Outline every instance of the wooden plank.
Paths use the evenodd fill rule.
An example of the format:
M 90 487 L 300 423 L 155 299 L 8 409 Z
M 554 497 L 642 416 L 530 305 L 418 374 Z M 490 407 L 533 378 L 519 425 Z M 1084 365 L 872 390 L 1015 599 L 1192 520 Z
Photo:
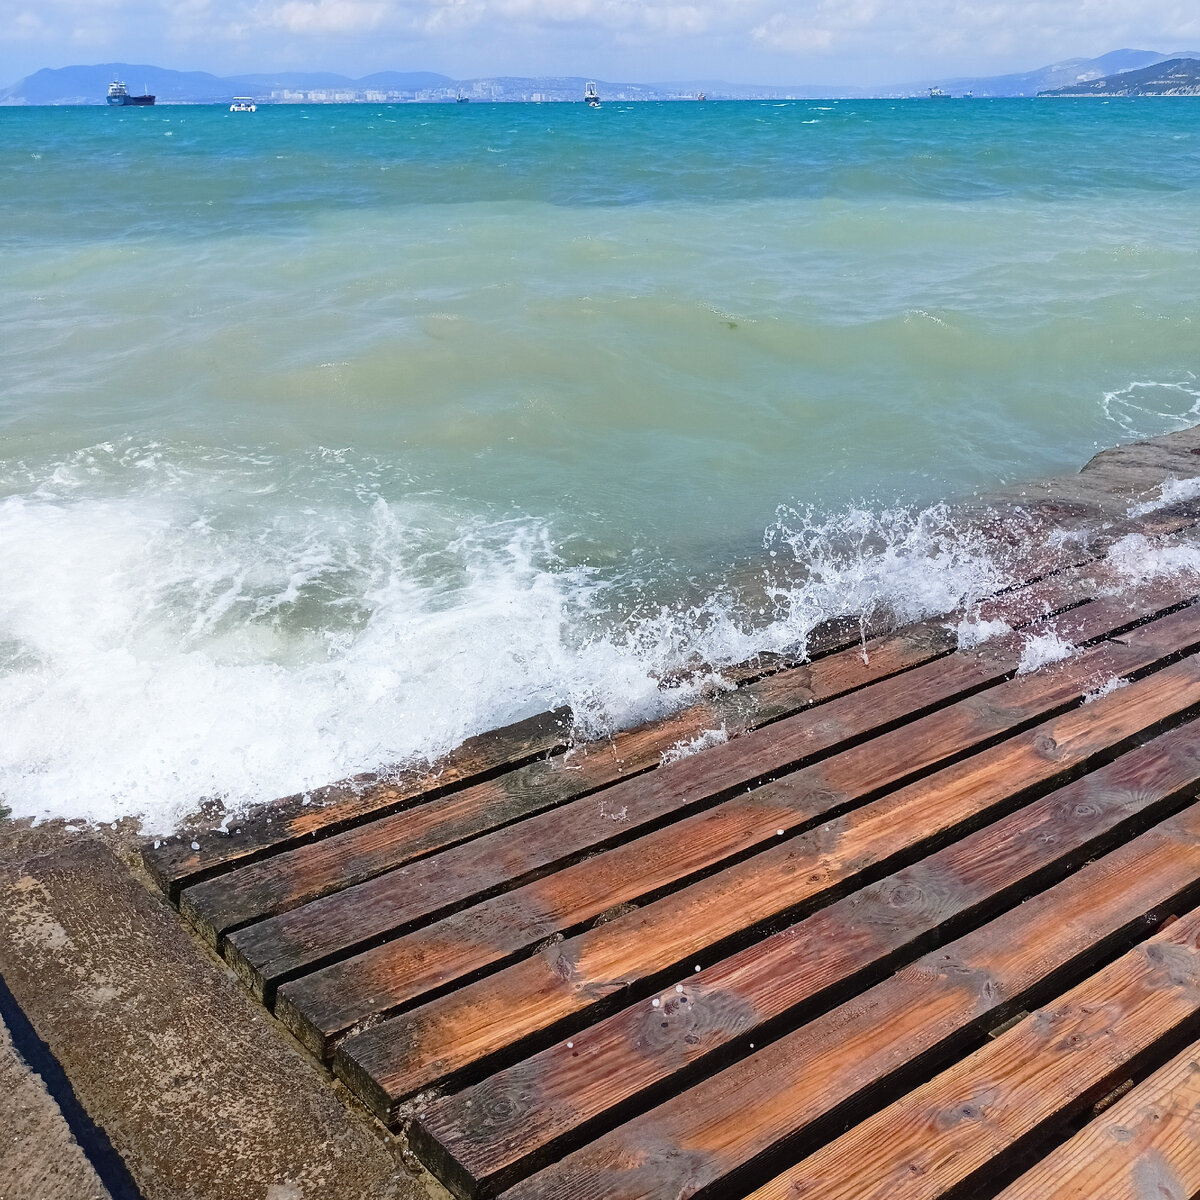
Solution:
M 710 805 L 868 736 L 1002 680 L 1014 669 L 1025 645 L 1024 636 L 1014 633 L 967 654 L 959 653 L 887 680 L 664 768 L 614 785 L 600 800 L 575 800 L 509 829 L 502 829 L 231 934 L 224 952 L 258 995 L 269 994 L 271 983 L 312 970 L 396 935 L 407 925 L 436 918 L 560 867 L 584 852 L 615 845 L 699 807 Z M 1096 639 L 1173 605 L 1189 589 L 1170 579 L 1134 595 L 1097 600 L 1058 619 L 1064 637 L 1081 642 Z M 203 905 L 217 900 L 193 887 L 182 894 L 181 910 L 198 925 L 206 924 Z
M 232 831 L 218 830 L 145 844 L 143 855 L 147 869 L 174 902 L 183 887 L 273 853 L 435 797 L 475 779 L 555 751 L 564 745 L 563 730 L 570 717 L 569 710 L 559 708 L 469 740 L 428 771 L 403 771 L 396 780 L 367 776 L 267 804 L 237 820 Z M 1157 514 L 1135 521 L 1114 524 L 1085 544 L 1027 555 L 1022 562 L 1034 587 L 1013 588 L 984 603 L 984 619 L 1005 619 L 1015 625 L 1078 602 L 1078 589 L 1071 587 L 1072 572 L 1093 572 L 1102 587 L 1112 570 L 1095 556 L 1125 532 L 1137 528 L 1153 539 L 1166 538 L 1194 524 L 1192 516 Z M 873 652 L 881 630 L 842 620 L 823 623 L 809 635 L 805 656 L 818 662 L 820 656 L 859 644 L 864 632 L 873 637 L 866 647 Z M 759 662 L 726 669 L 721 673 L 735 684 L 760 679 L 793 664 L 786 657 L 770 655 Z M 625 739 L 635 743 L 659 723 L 611 738 L 614 759 L 626 758 Z M 765 686 L 756 699 L 765 712 L 756 725 L 771 719 L 771 689 Z M 1058 586 L 1065 598 L 1056 602 L 1049 593 L 1040 598 L 1038 592 Z M 997 533 L 1011 532 L 1011 521 Z M 604 741 L 596 749 L 601 752 L 610 744 Z
M 722 729 L 726 736 L 736 736 L 932 660 L 953 650 L 957 632 L 940 620 L 914 625 L 896 634 L 767 677 L 734 692 L 723 694 L 660 721 L 522 768 L 339 835 L 272 856 L 192 891 L 184 906 L 201 933 L 215 945 L 227 933 L 253 921 L 275 915 L 444 849 L 658 766 L 664 751 L 709 729 Z M 990 600 L 980 607 L 980 620 L 1005 621 L 1015 628 L 1078 604 L 1113 582 L 1103 568 L 1090 564 Z
M 858 646 L 698 703 L 673 716 L 600 743 L 582 745 L 563 754 L 529 763 L 499 776 L 341 833 L 277 854 L 196 887 L 188 894 L 187 911 L 198 914 L 197 927 L 211 942 L 252 921 L 275 915 L 487 832 L 504 827 L 658 766 L 667 750 L 715 728 L 732 737 L 944 655 L 954 648 L 955 633 L 939 626 L 919 626 L 873 643 L 866 663 Z
M 145 846 L 141 855 L 150 875 L 173 901 L 184 885 L 267 852 L 279 844 L 312 835 L 331 825 L 343 826 L 444 791 L 454 785 L 564 749 L 570 734 L 571 712 L 565 706 L 467 740 L 428 771 L 405 771 L 395 780 L 368 775 L 323 788 L 309 795 L 300 794 L 274 801 L 237 821 L 233 832 L 211 831 L 191 837 L 160 839 Z
M 983 918 L 1028 890 L 1107 849 L 1200 785 L 1200 764 L 1195 753 L 1195 724 L 1165 735 L 970 836 L 693 976 L 678 994 L 668 987 L 658 1013 L 640 1002 L 575 1035 L 568 1055 L 561 1042 L 463 1091 L 423 1106 L 409 1132 L 411 1145 L 442 1179 L 453 1178 L 458 1195 L 495 1192 L 577 1145 L 604 1123 L 611 1124 L 670 1088 L 677 1090 L 703 1069 L 755 1041 L 764 1044 L 784 1017 L 794 1024 L 826 997 L 864 986 L 894 967 L 899 956 L 912 954 L 935 932 Z
M 618 905 L 658 895 L 715 866 L 777 843 L 835 802 L 864 799 L 938 761 L 1062 701 L 1078 697 L 1096 680 L 1149 667 L 1190 637 L 1200 641 L 1200 613 L 1188 610 L 1133 631 L 1126 646 L 1103 645 L 1072 663 L 1073 672 L 1041 677 L 1037 685 L 1020 679 L 987 694 L 988 711 L 974 698 L 771 784 L 455 914 L 281 987 L 275 1014 L 320 1057 L 356 1024 L 388 1014 L 432 991 L 510 958 L 556 933 L 569 932 Z M 907 788 L 871 811 L 913 811 L 938 796 L 945 819 L 961 820 L 1058 778 L 1123 740 L 1197 701 L 1192 688 L 1193 666 L 1186 665 L 1123 692 L 1121 704 L 1107 698 L 1096 708 L 1070 713 Z M 858 818 L 846 818 L 843 828 L 870 817 L 863 809 Z
M 979 1037 L 1013 1013 L 1041 1002 L 1145 930 L 1145 923 L 1200 900 L 1200 805 L 1193 806 L 976 930 L 922 957 L 895 975 L 615 1129 L 510 1189 L 505 1200 L 644 1200 L 648 1197 L 737 1194 L 733 1183 L 754 1167 L 766 1175 L 771 1162 L 806 1154 L 925 1074 L 973 1047 Z M 702 1021 L 705 1015 L 689 1008 L 687 1021 Z M 564 1066 L 573 1051 L 560 1046 Z
M 997 1195 L 994 1200 L 1185 1200 L 1200 1195 L 1200 1042 L 1195 1042 Z
M 1118 1082 L 1155 1043 L 1184 1031 L 1194 1036 L 1200 1020 L 1200 912 L 1193 912 L 1024 1020 L 1008 1032 L 755 1191 L 749 1200 L 785 1200 L 819 1195 L 826 1200 L 936 1200 L 971 1186 L 997 1170 L 1005 1155 L 1048 1125 L 1065 1119 Z
M 141 854 L 149 873 L 174 902 L 184 887 L 275 853 L 287 847 L 394 812 L 503 771 L 557 760 L 556 752 L 574 744 L 570 708 L 561 707 L 473 737 L 427 769 L 363 775 L 315 791 L 275 800 L 240 817 L 232 830 L 221 828 L 146 843 Z M 619 765 L 637 755 L 641 742 L 661 734 L 663 750 L 689 733 L 690 721 L 684 712 L 592 744 L 598 758 L 608 756 Z M 857 659 L 863 638 L 857 622 L 827 621 L 810 633 L 803 667 L 841 650 L 852 649 Z M 733 683 L 748 685 L 798 665 L 794 657 L 766 654 L 755 661 L 724 669 L 721 674 Z M 766 685 L 759 692 L 763 724 L 784 712 L 772 715 L 773 689 Z M 897 635 L 876 630 L 867 648 Z M 919 642 L 922 636 L 916 627 L 899 635 Z
M 949 836 L 964 823 L 985 820 L 988 812 L 977 798 L 980 785 L 992 784 L 992 805 L 1003 804 L 1021 787 L 1020 776 L 993 763 L 977 776 L 956 771 L 942 788 L 936 779 L 897 792 L 635 910 L 625 916 L 562 941 L 485 978 L 350 1037 L 337 1050 L 334 1069 L 375 1105 L 386 1094 L 389 1115 L 403 1099 L 429 1086 L 468 1071 L 477 1073 L 493 1055 L 511 1056 L 523 1040 L 548 1036 L 566 1021 L 577 1025 L 581 1014 L 631 998 L 630 991 L 686 969 L 688 963 L 720 952 L 721 943 L 750 936 L 758 925 L 795 918 L 797 910 L 847 890 L 865 872 L 883 873 L 918 855 L 933 840 Z M 1186 704 L 1194 705 L 1200 661 L 1190 659 Z M 1148 712 L 1162 713 L 1151 688 L 1138 699 Z M 1025 748 L 1027 762 L 1035 761 L 1045 743 L 1035 737 Z

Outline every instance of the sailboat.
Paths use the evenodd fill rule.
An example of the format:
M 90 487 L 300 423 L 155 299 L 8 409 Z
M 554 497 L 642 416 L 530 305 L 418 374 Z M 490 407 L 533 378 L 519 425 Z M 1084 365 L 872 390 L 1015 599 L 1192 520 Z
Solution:
M 584 100 L 590 106 L 597 107 L 601 104 L 596 82 L 590 81 L 586 83 Z

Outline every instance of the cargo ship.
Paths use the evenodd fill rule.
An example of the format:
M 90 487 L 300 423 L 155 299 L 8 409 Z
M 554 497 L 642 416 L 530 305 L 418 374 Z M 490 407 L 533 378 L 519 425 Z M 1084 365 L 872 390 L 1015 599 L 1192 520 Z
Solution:
M 108 87 L 107 100 L 108 105 L 123 106 L 149 106 L 155 104 L 155 95 L 145 94 L 137 96 L 130 96 L 124 83 L 120 81 L 115 81 Z

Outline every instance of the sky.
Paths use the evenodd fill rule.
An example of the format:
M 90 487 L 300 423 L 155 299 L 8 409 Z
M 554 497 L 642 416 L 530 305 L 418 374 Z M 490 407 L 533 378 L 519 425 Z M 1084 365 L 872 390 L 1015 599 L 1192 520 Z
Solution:
M 1166 52 L 1200 46 L 1199 0 L 734 0 L 0 0 L 0 85 L 42 68 L 116 61 L 226 74 L 265 70 L 329 70 L 356 77 L 378 70 L 433 70 L 458 78 L 503 75 L 583 75 L 621 82 L 713 79 L 760 84 L 842 83 L 863 86 L 950 75 L 985 75 L 1030 69 L 1069 57 L 1091 57 L 1125 46 Z

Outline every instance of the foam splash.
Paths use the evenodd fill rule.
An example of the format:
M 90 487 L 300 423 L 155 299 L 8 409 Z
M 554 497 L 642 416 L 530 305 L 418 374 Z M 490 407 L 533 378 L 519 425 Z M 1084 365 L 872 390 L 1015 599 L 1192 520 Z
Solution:
M 1083 700 L 1084 705 L 1093 703 L 1129 685 L 1129 680 L 1119 676 L 1114 676 L 1107 680 L 1095 689 L 1085 694 Z
M 865 626 L 882 613 L 902 624 L 962 608 L 970 608 L 1013 582 L 1012 571 L 981 531 L 962 527 L 949 505 L 937 505 L 923 509 L 899 507 L 876 511 L 856 506 L 823 518 L 811 509 L 781 508 L 764 538 L 764 547 L 773 559 L 785 551 L 791 561 L 804 567 L 803 585 L 778 590 L 795 628 L 803 627 L 806 633 L 824 620 L 855 614 Z
M 705 730 L 693 738 L 680 741 L 662 753 L 660 763 L 665 766 L 691 756 L 711 747 L 725 743 L 729 740 L 726 726 Z
M 1200 419 L 1200 383 L 1190 371 L 1181 378 L 1166 381 L 1136 380 L 1121 388 L 1105 392 L 1101 404 L 1102 413 L 1132 439 L 1158 436 L 1166 432 L 1185 429 Z
M 1200 497 L 1200 477 L 1180 479 L 1172 477 L 1163 482 L 1159 496 L 1148 501 L 1131 506 L 1127 513 L 1131 517 L 1143 516 L 1169 506 L 1191 500 Z
M 1136 586 L 1178 574 L 1200 574 L 1200 545 L 1184 539 L 1151 542 L 1146 536 L 1138 533 L 1131 533 L 1117 540 L 1106 553 L 1107 562 L 1127 584 Z
M 956 627 L 957 647 L 960 651 L 975 648 L 991 640 L 1012 632 L 1011 627 L 1001 619 L 982 620 L 975 616 L 965 616 Z
M 230 811 L 365 771 L 431 760 L 471 735 L 564 703 L 573 707 L 580 736 L 591 736 L 668 714 L 722 683 L 720 668 L 768 652 L 802 655 L 813 627 L 832 616 L 908 622 L 972 604 L 1006 584 L 1010 576 L 981 539 L 956 529 L 949 509 L 850 510 L 828 517 L 782 509 L 765 538 L 773 566 L 768 579 L 687 605 L 646 608 L 642 591 L 618 575 L 564 563 L 547 522 L 470 513 L 444 496 L 423 496 L 394 468 L 335 449 L 298 455 L 126 444 L 94 447 L 42 468 L 15 465 L 0 486 L 0 728 L 0 799 L 18 816 L 111 820 L 137 815 L 148 833 L 169 832 L 204 800 L 219 798 Z
M 1053 629 L 1041 634 L 1031 634 L 1024 639 L 1021 656 L 1017 668 L 1017 675 L 1029 674 L 1044 667 L 1071 657 L 1077 652 L 1077 647 Z

